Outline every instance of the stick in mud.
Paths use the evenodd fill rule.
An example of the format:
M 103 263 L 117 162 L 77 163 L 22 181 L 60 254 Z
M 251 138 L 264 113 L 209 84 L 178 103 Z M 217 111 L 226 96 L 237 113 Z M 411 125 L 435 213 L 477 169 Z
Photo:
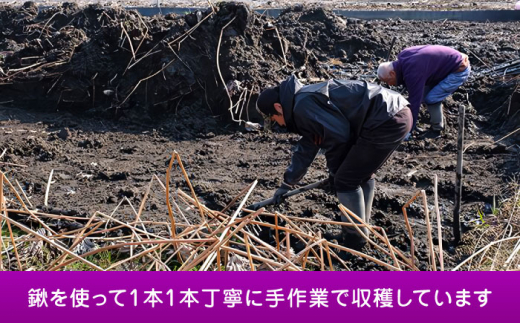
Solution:
M 52 180 L 54 169 L 52 169 L 49 176 L 48 182 L 46 188 L 44 201 L 44 205 L 47 206 L 48 206 L 48 198 L 50 187 L 51 183 L 52 185 Z
M 386 59 L 387 63 L 390 59 L 391 53 L 395 43 L 396 39 L 395 35 L 393 38 L 387 54 Z
M 429 215 L 429 211 L 428 207 L 426 194 L 425 190 L 421 190 L 421 194 L 423 199 L 423 204 L 425 216 L 425 219 L 427 227 L 427 234 L 429 249 L 431 261 L 432 270 L 437 271 L 433 242 L 431 229 L 431 225 Z
M 458 133 L 457 148 L 458 152 L 457 157 L 456 178 L 455 189 L 455 203 L 453 221 L 453 228 L 455 244 L 459 244 L 461 236 L 460 227 L 460 210 L 461 202 L 462 192 L 463 158 L 464 134 L 465 105 L 464 104 L 460 104 L 458 109 L 459 113 L 458 120 Z
M 437 174 L 435 174 L 434 179 L 434 203 L 435 211 L 437 219 L 438 237 L 439 256 L 440 268 L 441 271 L 444 271 L 443 249 L 442 240 L 442 229 L 440 213 L 438 201 L 438 178 Z

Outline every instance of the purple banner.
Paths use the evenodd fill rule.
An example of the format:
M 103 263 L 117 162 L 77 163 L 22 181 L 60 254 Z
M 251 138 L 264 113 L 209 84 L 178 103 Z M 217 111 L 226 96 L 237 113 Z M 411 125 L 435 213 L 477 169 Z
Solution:
M 122 322 L 160 322 L 184 320 L 223 322 L 237 321 L 258 322 L 287 321 L 304 322 L 332 319 L 351 321 L 363 318 L 371 321 L 394 322 L 417 320 L 421 322 L 451 321 L 456 317 L 468 322 L 488 322 L 516 318 L 519 297 L 516 293 L 520 286 L 520 274 L 513 272 L 409 272 L 403 273 L 381 272 L 227 272 L 207 273 L 185 272 L 109 272 L 105 273 L 91 272 L 44 272 L 0 273 L 0 297 L 1 321 L 97 323 L 101 321 Z

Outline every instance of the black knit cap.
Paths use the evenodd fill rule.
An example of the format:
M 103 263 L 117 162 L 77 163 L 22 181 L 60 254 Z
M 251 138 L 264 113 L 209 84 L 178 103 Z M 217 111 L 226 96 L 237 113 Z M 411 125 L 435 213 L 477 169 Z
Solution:
M 261 113 L 267 116 L 276 115 L 278 114 L 274 106 L 275 103 L 280 103 L 279 94 L 279 86 L 275 86 L 277 87 L 272 87 L 268 88 L 261 92 L 258 98 L 257 103 L 257 109 L 259 109 Z

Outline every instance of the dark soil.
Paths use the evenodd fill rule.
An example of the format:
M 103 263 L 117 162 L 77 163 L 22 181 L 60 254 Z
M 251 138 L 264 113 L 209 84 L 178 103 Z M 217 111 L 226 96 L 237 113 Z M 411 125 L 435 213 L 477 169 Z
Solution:
M 365 21 L 336 16 L 321 8 L 293 8 L 274 20 L 256 14 L 243 5 L 219 5 L 218 11 L 186 35 L 210 10 L 185 16 L 140 17 L 136 12 L 112 8 L 90 7 L 80 9 L 72 5 L 40 11 L 31 3 L 21 8 L 0 8 L 0 102 L 0 153 L 7 148 L 2 161 L 29 166 L 25 168 L 0 165 L 10 179 L 17 179 L 36 205 L 42 206 L 49 173 L 54 168 L 54 183 L 51 187 L 49 205 L 57 211 L 90 214 L 98 210 L 109 214 L 125 196 L 137 208 L 153 175 L 157 174 L 162 181 L 172 150 L 180 151 L 196 192 L 210 208 L 221 209 L 247 185 L 257 178 L 259 183 L 251 198 L 255 202 L 271 196 L 290 160 L 292 146 L 299 139 L 295 135 L 280 133 L 251 133 L 229 119 L 229 99 L 217 71 L 216 56 L 222 27 L 230 23 L 223 33 L 220 49 L 220 69 L 234 103 L 244 96 L 244 111 L 233 117 L 258 122 L 254 104 L 258 90 L 293 73 L 305 79 L 334 77 L 357 78 L 374 73 L 378 63 L 386 57 L 393 36 L 397 39 L 392 55 L 409 46 L 430 43 L 447 45 L 469 54 L 474 71 L 519 58 L 519 23 L 426 22 L 418 21 Z M 476 218 L 478 210 L 487 212 L 495 196 L 500 196 L 509 180 L 520 171 L 519 132 L 498 143 L 493 142 L 518 128 L 520 121 L 520 92 L 517 87 L 518 79 L 474 77 L 445 102 L 447 129 L 440 139 L 416 139 L 403 144 L 377 175 L 378 184 L 373 218 L 376 224 L 384 227 L 394 244 L 406 251 L 410 246 L 400 207 L 419 189 L 425 189 L 433 205 L 433 175 L 438 174 L 444 238 L 443 245 L 447 252 L 446 267 L 453 267 L 461 258 L 451 243 L 457 136 L 457 106 L 466 104 L 466 153 L 462 212 L 465 223 Z M 269 208 L 290 215 L 340 220 L 336 197 L 330 192 L 315 190 L 290 199 L 279 206 Z M 423 269 L 427 264 L 426 234 L 422 206 L 414 202 L 408 213 L 412 219 L 419 259 Z M 145 213 L 148 218 L 167 220 L 167 212 L 161 187 L 154 187 Z M 320 156 L 304 180 L 310 183 L 327 177 L 324 158 Z M 353 259 L 352 269 L 380 269 L 376 265 Z M 116 214 L 123 219 L 132 219 L 130 206 L 124 204 Z M 312 226 L 328 235 L 340 230 L 332 226 Z M 172 179 L 172 184 L 187 189 L 178 171 Z M 429 119 L 425 111 L 420 117 L 420 126 Z

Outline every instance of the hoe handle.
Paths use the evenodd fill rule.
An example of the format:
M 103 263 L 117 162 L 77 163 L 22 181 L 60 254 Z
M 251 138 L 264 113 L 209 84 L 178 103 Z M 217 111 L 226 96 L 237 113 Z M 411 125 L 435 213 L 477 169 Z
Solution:
M 296 195 L 301 193 L 321 186 L 325 184 L 329 181 L 329 179 L 325 179 L 318 182 L 313 183 L 290 191 L 283 195 L 284 199 L 285 198 Z M 253 210 L 256 210 L 267 205 L 275 204 L 275 200 L 274 198 L 270 198 L 254 204 L 253 204 L 246 208 Z

